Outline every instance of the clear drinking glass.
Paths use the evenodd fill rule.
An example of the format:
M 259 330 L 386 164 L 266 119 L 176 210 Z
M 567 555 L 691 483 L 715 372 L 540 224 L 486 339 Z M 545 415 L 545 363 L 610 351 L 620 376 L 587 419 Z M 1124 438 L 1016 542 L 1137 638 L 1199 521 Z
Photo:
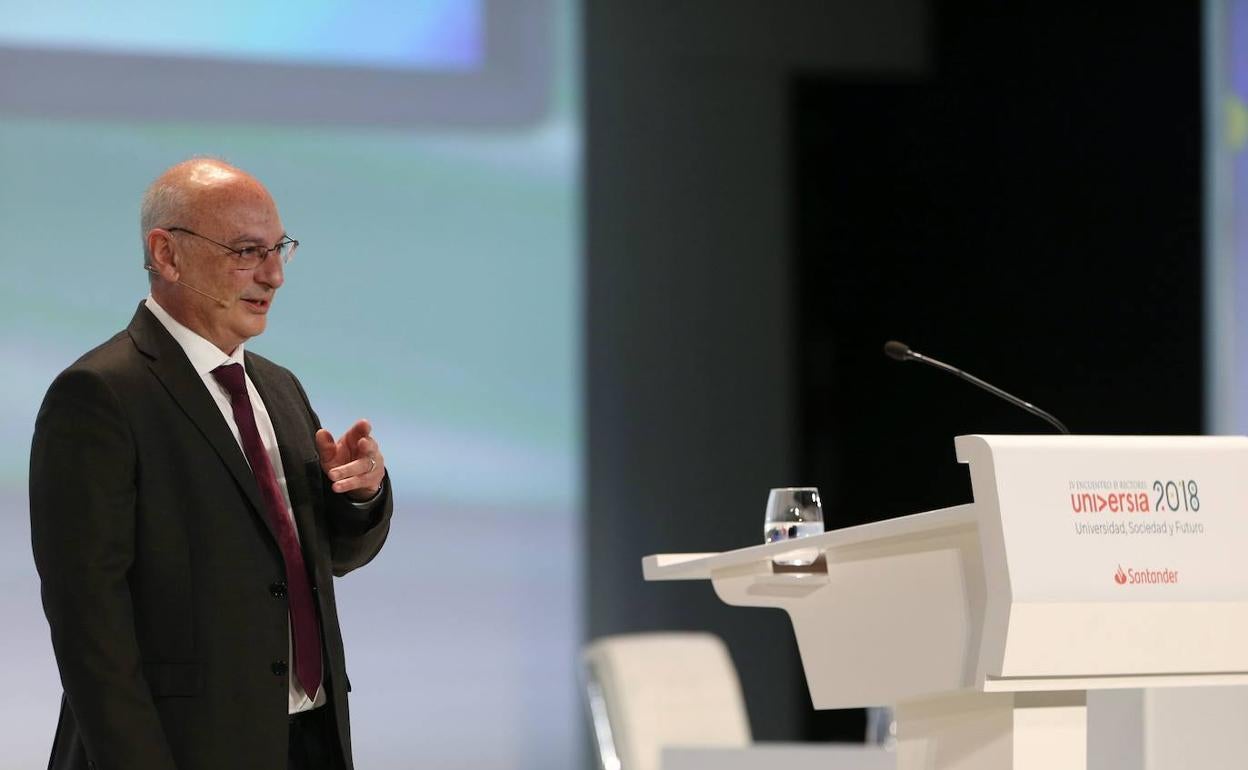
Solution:
M 764 526 L 764 543 L 771 543 L 819 534 L 824 531 L 822 508 L 817 488 L 810 487 L 771 488 L 767 503 Z M 818 558 L 818 549 L 806 548 L 787 551 L 773 559 L 776 563 L 797 566 L 811 565 Z
M 869 745 L 879 746 L 890 751 L 895 751 L 897 742 L 895 713 L 893 707 L 867 707 L 867 725 L 865 743 Z

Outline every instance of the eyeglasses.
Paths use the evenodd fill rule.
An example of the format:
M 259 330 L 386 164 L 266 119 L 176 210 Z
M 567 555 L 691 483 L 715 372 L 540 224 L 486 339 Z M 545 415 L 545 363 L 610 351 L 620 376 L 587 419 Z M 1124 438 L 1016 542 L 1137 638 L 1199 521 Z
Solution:
M 186 228 L 174 226 L 162 228 L 170 232 L 181 232 L 197 237 L 221 247 L 235 255 L 239 264 L 242 269 L 250 269 L 258 266 L 272 253 L 276 253 L 284 266 L 290 262 L 299 244 L 298 240 L 284 236 L 282 241 L 271 247 L 257 246 L 249 246 L 242 249 L 236 249 L 190 230 Z

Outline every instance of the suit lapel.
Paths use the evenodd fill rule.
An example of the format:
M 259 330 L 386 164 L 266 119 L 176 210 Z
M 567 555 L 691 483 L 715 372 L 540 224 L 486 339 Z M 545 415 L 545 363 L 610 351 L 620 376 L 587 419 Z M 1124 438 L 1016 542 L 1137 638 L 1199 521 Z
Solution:
M 127 330 L 138 348 L 149 359 L 149 367 L 174 400 L 217 453 L 234 478 L 256 514 L 276 540 L 276 536 L 265 514 L 258 486 L 242 451 L 199 375 L 195 371 L 180 346 L 147 308 L 141 303 Z

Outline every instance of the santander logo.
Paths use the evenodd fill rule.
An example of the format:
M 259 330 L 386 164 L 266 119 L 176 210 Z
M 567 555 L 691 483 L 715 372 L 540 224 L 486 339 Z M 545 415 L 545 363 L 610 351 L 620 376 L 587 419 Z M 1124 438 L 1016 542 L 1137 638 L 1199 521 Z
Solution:
M 1168 568 L 1154 569 L 1143 569 L 1127 568 L 1126 570 L 1119 564 L 1113 578 L 1118 585 L 1159 584 L 1180 584 L 1180 574 L 1178 570 Z

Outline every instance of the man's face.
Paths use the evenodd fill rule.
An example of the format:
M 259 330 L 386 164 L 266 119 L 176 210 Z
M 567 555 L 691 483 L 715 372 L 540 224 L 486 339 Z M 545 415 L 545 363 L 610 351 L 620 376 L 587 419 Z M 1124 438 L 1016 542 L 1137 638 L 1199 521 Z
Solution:
M 177 308 L 166 308 L 188 326 L 229 354 L 241 343 L 265 331 L 267 315 L 276 292 L 285 280 L 280 256 L 271 254 L 254 268 L 241 269 L 235 255 L 222 247 L 190 233 L 174 232 L 181 286 L 173 287 Z M 281 241 L 285 233 L 274 203 L 264 188 L 252 179 L 238 175 L 197 195 L 191 223 L 176 223 L 235 250 L 251 246 L 271 247 Z M 188 285 L 213 298 L 188 289 Z

